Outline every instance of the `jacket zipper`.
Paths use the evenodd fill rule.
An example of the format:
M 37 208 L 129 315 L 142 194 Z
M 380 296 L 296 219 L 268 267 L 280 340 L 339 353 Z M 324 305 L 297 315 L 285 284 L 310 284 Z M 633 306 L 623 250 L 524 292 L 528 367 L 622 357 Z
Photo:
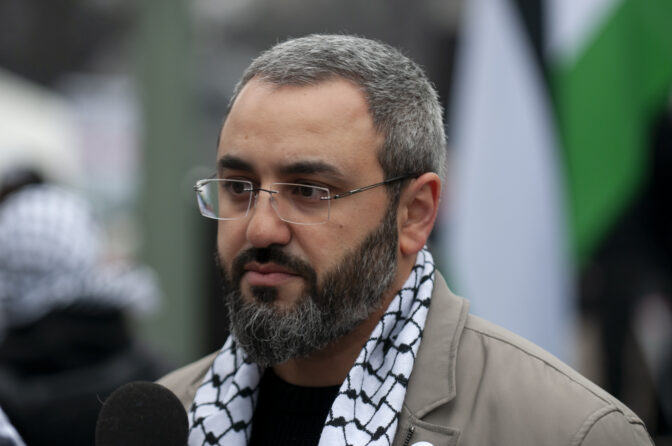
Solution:
M 415 430 L 415 427 L 411 425 L 408 430 L 403 446 L 408 446 Z

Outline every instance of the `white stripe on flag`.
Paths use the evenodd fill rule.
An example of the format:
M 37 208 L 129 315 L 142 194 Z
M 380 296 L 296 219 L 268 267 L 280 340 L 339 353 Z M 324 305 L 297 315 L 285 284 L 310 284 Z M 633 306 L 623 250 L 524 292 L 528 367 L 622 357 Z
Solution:
M 559 172 L 560 166 L 547 98 L 519 17 L 508 0 L 473 0 L 467 3 L 463 25 L 462 46 L 458 54 L 455 93 L 455 101 L 451 110 L 454 154 L 451 164 L 444 220 L 449 223 L 445 247 L 455 290 L 471 300 L 473 313 L 499 324 L 535 342 L 563 359 L 568 360 L 572 336 L 571 303 L 573 298 L 565 231 L 566 220 Z
M 546 0 L 544 3 L 546 14 L 544 26 L 548 31 L 548 56 L 567 64 L 573 63 L 584 47 L 601 29 L 602 22 L 608 18 L 610 13 L 620 4 L 622 0 Z

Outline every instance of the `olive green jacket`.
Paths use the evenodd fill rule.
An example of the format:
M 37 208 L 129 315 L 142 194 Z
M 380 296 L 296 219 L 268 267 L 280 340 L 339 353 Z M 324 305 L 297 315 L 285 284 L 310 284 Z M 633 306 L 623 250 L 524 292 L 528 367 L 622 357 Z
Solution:
M 544 445 L 625 446 L 653 444 L 641 420 L 623 404 L 550 354 L 533 344 L 493 324 L 468 314 L 468 302 L 450 292 L 443 278 L 437 274 L 430 308 L 422 340 L 407 391 L 393 446 L 410 446 L 423 441 L 435 445 L 484 445 L 539 446 Z M 186 408 L 190 406 L 196 391 L 216 354 L 213 354 L 163 377 L 159 382 L 174 391 Z

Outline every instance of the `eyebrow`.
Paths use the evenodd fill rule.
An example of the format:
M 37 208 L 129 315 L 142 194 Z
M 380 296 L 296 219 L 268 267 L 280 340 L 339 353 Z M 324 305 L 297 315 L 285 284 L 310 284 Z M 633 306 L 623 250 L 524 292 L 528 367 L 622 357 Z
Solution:
M 338 168 L 328 163 L 321 161 L 299 161 L 280 166 L 278 170 L 282 175 L 301 174 L 326 174 L 335 177 L 343 177 L 343 175 Z
M 225 169 L 242 171 L 249 172 L 253 172 L 253 167 L 250 163 L 245 161 L 238 157 L 231 155 L 226 155 L 219 159 L 218 164 L 218 169 L 220 172 Z
M 278 172 L 282 175 L 311 174 L 325 174 L 337 178 L 344 178 L 343 174 L 336 166 L 322 161 L 314 160 L 303 160 L 281 165 L 277 168 Z M 219 159 L 218 165 L 219 171 L 226 170 L 233 170 L 247 172 L 254 172 L 254 168 L 252 164 L 234 155 L 226 155 Z

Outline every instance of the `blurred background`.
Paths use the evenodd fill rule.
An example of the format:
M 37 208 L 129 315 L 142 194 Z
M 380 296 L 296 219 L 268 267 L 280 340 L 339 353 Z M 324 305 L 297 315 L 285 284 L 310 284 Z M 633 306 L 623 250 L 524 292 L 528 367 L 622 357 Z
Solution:
M 672 7 L 666 1 L 612 0 L 569 2 L 558 0 L 388 0 L 331 2 L 310 0 L 173 0 L 132 2 L 127 0 L 0 0 L 0 158 L 1 206 L 25 183 L 39 182 L 60 185 L 86 199 L 101 224 L 101 263 L 124 262 L 154 271 L 158 302 L 152 311 L 128 317 L 129 330 L 167 364 L 182 365 L 220 347 L 228 331 L 214 264 L 216 225 L 198 214 L 191 185 L 213 173 L 218 133 L 233 86 L 254 56 L 278 41 L 315 32 L 351 33 L 382 40 L 400 49 L 425 68 L 445 105 L 449 148 L 449 179 L 431 247 L 452 288 L 472 301 L 473 311 L 541 344 L 624 401 L 644 419 L 658 444 L 670 444 L 672 417 L 672 221 L 669 196 L 672 161 L 672 37 L 667 29 L 672 21 Z

